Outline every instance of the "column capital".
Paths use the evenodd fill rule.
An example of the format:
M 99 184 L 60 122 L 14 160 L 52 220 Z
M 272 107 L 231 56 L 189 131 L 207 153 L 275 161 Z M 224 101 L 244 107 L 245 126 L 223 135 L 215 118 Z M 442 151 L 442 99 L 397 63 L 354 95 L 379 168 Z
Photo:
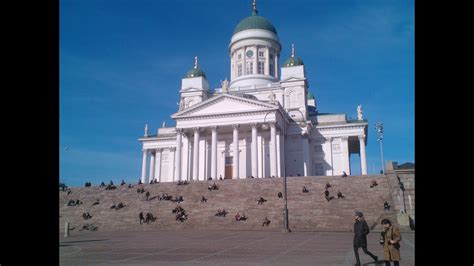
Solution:
M 366 135 L 358 135 L 359 142 L 360 141 L 364 141 L 366 137 Z
M 179 135 L 181 132 L 181 134 L 185 131 L 181 128 L 176 128 L 176 131 Z
M 212 126 L 211 125 L 211 129 L 214 131 L 218 129 L 218 126 L 216 125 Z
M 269 124 L 271 128 L 275 128 L 277 124 L 277 122 L 268 122 L 268 124 Z
M 168 149 L 172 152 L 174 152 L 176 149 L 176 147 L 171 147 Z
M 232 125 L 233 129 L 237 129 L 241 126 L 238 124 L 234 124 Z
M 258 123 L 256 122 L 252 123 L 251 124 L 252 129 L 253 128 L 257 128 L 258 127 Z
M 142 149 L 143 153 L 146 153 L 150 150 L 148 149 L 144 149 L 146 148 Z
M 163 149 L 164 148 L 158 148 L 157 147 L 156 152 L 161 153 Z
M 193 130 L 195 133 L 198 132 L 199 132 L 200 128 L 201 127 L 194 127 Z
M 347 141 L 349 137 L 347 136 L 342 136 L 341 139 L 343 141 Z

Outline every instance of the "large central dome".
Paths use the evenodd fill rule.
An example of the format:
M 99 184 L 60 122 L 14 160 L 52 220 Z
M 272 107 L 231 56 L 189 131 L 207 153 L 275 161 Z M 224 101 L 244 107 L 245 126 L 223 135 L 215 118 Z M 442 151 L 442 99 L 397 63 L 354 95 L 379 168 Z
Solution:
M 270 31 L 276 34 L 277 34 L 277 32 L 275 28 L 271 22 L 267 19 L 261 16 L 258 16 L 256 11 L 253 11 L 251 16 L 248 17 L 244 19 L 238 24 L 234 30 L 233 34 L 235 34 L 241 31 L 247 30 L 250 29 L 261 29 Z

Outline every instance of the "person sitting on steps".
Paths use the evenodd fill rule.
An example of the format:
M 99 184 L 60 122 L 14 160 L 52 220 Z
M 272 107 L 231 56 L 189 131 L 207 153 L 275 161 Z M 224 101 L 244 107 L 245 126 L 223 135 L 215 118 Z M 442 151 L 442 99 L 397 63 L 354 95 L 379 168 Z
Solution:
M 201 202 L 202 203 L 208 202 L 207 201 L 207 199 L 203 196 L 202 195 Z
M 235 219 L 236 221 L 240 221 L 241 216 L 240 215 L 238 212 L 235 216 Z
M 278 192 L 278 198 L 282 198 L 283 196 L 282 197 L 282 192 Z
M 327 182 L 325 187 L 326 189 L 326 190 L 331 187 L 330 183 L 328 182 Z
M 345 198 L 342 194 L 342 192 L 338 191 L 337 195 L 339 199 L 340 198 Z
M 266 200 L 262 197 L 261 196 L 257 202 L 257 204 L 262 204 L 263 206 L 263 203 L 267 201 L 268 200 Z
M 309 190 L 304 186 L 303 185 L 302 192 L 305 193 L 309 193 Z
M 386 202 L 385 200 L 384 205 L 384 211 L 390 211 L 390 206 L 387 200 Z
M 270 223 L 270 219 L 269 221 L 267 217 L 266 216 L 263 220 L 262 226 L 267 226 L 268 227 Z
M 348 176 L 346 172 L 344 170 L 343 173 L 341 177 L 347 177 Z

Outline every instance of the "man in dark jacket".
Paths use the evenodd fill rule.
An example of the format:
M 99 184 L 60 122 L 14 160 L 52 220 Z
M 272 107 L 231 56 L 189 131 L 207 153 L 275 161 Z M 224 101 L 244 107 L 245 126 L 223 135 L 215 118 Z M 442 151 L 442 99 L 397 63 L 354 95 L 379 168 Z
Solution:
M 362 248 L 364 253 L 368 255 L 373 258 L 377 264 L 378 260 L 378 257 L 374 255 L 370 252 L 367 249 L 367 241 L 366 237 L 369 232 L 369 228 L 366 222 L 363 217 L 363 213 L 359 211 L 355 212 L 354 235 L 354 239 L 353 243 L 354 251 L 356 259 L 356 265 L 359 266 L 361 265 L 359 257 L 358 250 L 360 248 Z

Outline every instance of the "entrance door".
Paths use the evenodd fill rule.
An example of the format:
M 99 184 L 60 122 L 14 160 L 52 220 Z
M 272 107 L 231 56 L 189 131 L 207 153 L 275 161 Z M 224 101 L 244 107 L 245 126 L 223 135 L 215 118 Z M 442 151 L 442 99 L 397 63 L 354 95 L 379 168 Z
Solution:
M 225 158 L 225 179 L 232 179 L 233 169 L 233 157 L 231 156 Z

